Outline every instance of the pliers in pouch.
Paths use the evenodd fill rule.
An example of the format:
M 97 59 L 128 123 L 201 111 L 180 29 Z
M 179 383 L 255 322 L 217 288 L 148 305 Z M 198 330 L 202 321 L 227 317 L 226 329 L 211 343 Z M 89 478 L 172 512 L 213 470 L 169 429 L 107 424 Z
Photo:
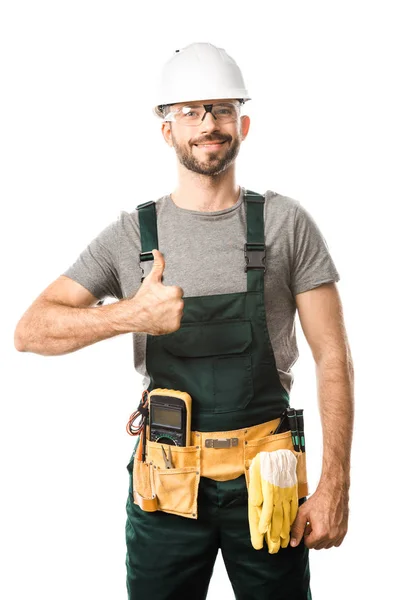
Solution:
M 163 446 L 162 445 L 162 450 L 164 462 L 165 464 L 165 468 L 170 469 L 168 468 L 173 468 L 172 457 L 171 452 L 171 448 L 169 444 L 169 453 L 167 458 L 167 456 Z

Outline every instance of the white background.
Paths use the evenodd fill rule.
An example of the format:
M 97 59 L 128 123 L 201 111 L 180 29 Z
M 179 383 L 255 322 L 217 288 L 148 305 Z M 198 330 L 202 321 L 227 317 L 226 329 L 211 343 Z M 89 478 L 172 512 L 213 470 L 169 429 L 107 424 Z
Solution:
M 136 439 L 126 435 L 125 424 L 140 400 L 141 378 L 134 370 L 130 335 L 121 336 L 59 358 L 17 353 L 12 336 L 18 319 L 42 290 L 72 263 L 89 241 L 121 212 L 171 192 L 176 182 L 175 156 L 162 139 L 159 122 L 151 113 L 153 76 L 175 50 L 193 42 L 206 41 L 224 48 L 239 64 L 252 97 L 247 106 L 252 123 L 237 161 L 237 183 L 260 192 L 270 189 L 299 200 L 310 211 L 322 231 L 341 276 L 339 286 L 356 372 L 356 421 L 353 446 L 350 529 L 341 547 L 310 552 L 313 600 L 395 598 L 398 504 L 392 488 L 398 468 L 395 417 L 398 400 L 398 248 L 399 158 L 398 21 L 395 16 L 396 2 L 304 2 L 147 2 L 70 0 L 2 3 L 0 16 L 1 222 L 2 265 L 1 324 L 1 567 L 0 596 L 6 600 L 37 598 L 45 600 L 125 599 L 125 506 L 128 484 L 126 466 Z M 314 490 L 319 478 L 322 444 L 313 358 L 297 321 L 300 358 L 294 368 L 295 380 L 291 404 L 305 409 L 310 491 Z M 233 593 L 219 553 L 210 586 L 209 599 L 233 599 Z

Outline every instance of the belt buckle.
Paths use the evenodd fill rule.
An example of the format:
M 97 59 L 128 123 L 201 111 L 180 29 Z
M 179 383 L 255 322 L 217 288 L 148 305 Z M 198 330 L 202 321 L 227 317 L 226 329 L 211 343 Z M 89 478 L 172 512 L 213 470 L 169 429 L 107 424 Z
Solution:
M 237 437 L 234 437 L 230 438 L 206 438 L 205 441 L 205 447 L 208 448 L 227 448 L 234 447 L 238 446 L 238 439 Z

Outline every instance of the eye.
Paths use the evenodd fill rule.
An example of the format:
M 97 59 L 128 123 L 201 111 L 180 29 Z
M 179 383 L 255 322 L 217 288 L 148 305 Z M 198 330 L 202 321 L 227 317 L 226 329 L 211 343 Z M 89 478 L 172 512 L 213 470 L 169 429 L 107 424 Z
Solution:
M 215 111 L 217 114 L 224 115 L 231 115 L 234 113 L 234 109 L 230 107 L 217 107 Z
M 181 114 L 184 116 L 182 117 L 187 117 L 191 118 L 198 117 L 200 109 L 198 107 L 194 107 L 186 106 L 181 108 Z

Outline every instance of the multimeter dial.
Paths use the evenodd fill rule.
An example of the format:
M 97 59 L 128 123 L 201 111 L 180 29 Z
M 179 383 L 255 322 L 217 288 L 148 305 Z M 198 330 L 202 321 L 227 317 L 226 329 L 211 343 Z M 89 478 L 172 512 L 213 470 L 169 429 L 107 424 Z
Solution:
M 154 440 L 159 443 L 163 443 L 169 445 L 177 445 L 175 440 L 171 437 L 165 434 L 163 434 L 156 438 L 158 439 Z

